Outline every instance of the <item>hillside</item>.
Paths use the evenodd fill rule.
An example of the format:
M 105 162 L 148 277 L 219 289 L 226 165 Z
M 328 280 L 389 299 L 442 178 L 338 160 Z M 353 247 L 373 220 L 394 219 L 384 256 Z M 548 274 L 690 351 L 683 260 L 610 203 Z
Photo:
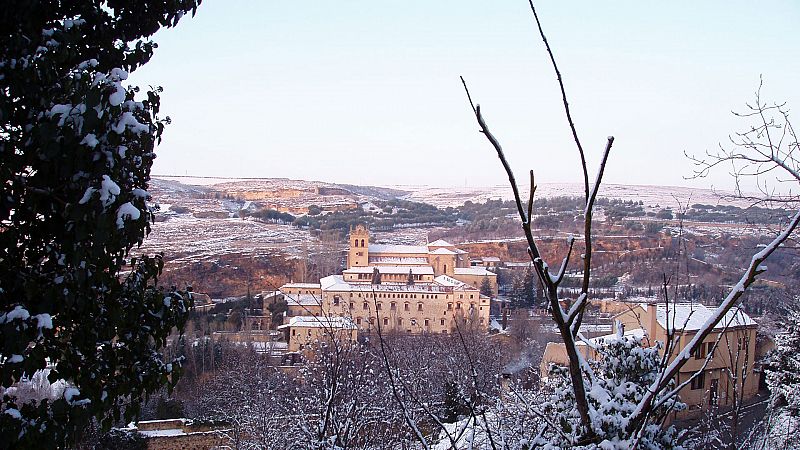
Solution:
M 366 187 L 311 181 L 280 179 L 233 180 L 214 179 L 181 180 L 206 183 L 194 185 L 166 179 L 154 179 L 149 187 L 154 200 L 160 207 L 152 232 L 139 252 L 164 252 L 166 261 L 164 283 L 193 284 L 196 289 L 218 296 L 243 295 L 249 286 L 252 291 L 272 288 L 286 281 L 310 279 L 341 264 L 341 251 L 345 249 L 344 236 L 350 222 L 364 220 L 374 223 L 374 242 L 418 244 L 440 236 L 457 243 L 484 239 L 503 239 L 516 237 L 519 229 L 513 206 L 495 199 L 508 197 L 511 191 L 502 187 L 462 188 L 400 187 L 396 188 Z M 677 221 L 658 219 L 657 212 L 673 207 L 677 202 L 712 205 L 731 205 L 711 191 L 684 188 L 611 185 L 601 193 L 604 197 L 622 200 L 599 207 L 597 219 L 605 222 L 607 214 L 615 213 L 613 234 L 598 242 L 598 263 L 607 259 L 601 255 L 607 250 L 611 262 L 633 249 L 661 246 L 642 234 L 641 224 L 649 221 L 658 226 L 678 226 Z M 536 224 L 544 235 L 579 233 L 579 228 L 574 221 L 580 201 L 556 198 L 581 195 L 580 186 L 567 184 L 540 185 L 538 198 L 543 206 L 537 207 Z M 729 215 L 732 220 L 709 223 L 687 220 L 684 224 L 688 232 L 714 240 L 725 234 L 742 232 L 741 215 Z M 524 245 L 503 247 L 470 244 L 477 256 L 500 256 L 511 259 L 524 259 Z M 296 218 L 304 219 L 310 207 L 319 208 L 312 228 L 298 227 Z M 552 249 L 556 252 L 564 238 L 557 238 Z M 421 202 L 449 208 L 439 211 Z M 725 213 L 727 207 L 715 207 Z

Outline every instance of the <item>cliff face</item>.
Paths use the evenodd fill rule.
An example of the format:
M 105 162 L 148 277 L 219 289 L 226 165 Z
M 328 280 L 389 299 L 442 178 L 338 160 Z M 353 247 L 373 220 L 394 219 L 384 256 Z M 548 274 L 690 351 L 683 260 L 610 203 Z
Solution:
M 660 236 L 600 236 L 595 238 L 593 242 L 593 266 L 614 262 L 625 255 L 636 254 L 645 255 L 668 246 L 671 238 Z M 459 244 L 458 247 L 470 252 L 471 258 L 496 256 L 505 261 L 528 262 L 529 258 L 527 251 L 527 242 L 523 239 L 512 239 L 510 240 L 496 240 Z M 565 237 L 556 238 L 546 237 L 537 239 L 537 246 L 544 260 L 551 264 L 559 263 L 566 254 L 568 247 Z M 583 253 L 584 246 L 582 239 L 576 238 L 570 267 L 578 268 L 578 260 L 574 256 Z
M 246 295 L 249 289 L 252 294 L 267 290 L 273 290 L 290 280 L 295 269 L 293 260 L 288 260 L 285 255 L 275 254 L 256 257 L 238 254 L 225 254 L 213 261 L 206 260 L 182 264 L 171 264 L 167 257 L 165 273 L 160 280 L 162 285 L 168 286 L 175 285 L 181 287 L 189 285 L 197 292 L 207 293 L 213 298 L 220 298 Z

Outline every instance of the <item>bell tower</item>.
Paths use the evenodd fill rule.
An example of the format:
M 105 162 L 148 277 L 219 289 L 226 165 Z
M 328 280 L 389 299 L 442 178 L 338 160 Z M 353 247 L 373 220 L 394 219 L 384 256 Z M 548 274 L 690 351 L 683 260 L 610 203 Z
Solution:
M 355 228 L 351 227 L 349 241 L 350 246 L 348 254 L 348 268 L 355 267 L 366 267 L 369 263 L 369 254 L 368 250 L 369 244 L 369 232 L 365 226 L 359 223 Z

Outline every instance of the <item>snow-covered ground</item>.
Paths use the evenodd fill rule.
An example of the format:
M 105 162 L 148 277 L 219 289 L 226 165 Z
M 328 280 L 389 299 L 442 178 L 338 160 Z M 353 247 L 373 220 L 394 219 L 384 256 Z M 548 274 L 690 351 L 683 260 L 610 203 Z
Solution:
M 598 196 L 624 200 L 642 201 L 646 207 L 677 208 L 681 205 L 700 203 L 714 205 L 731 205 L 741 207 L 749 207 L 749 202 L 741 200 L 728 200 L 721 195 L 730 195 L 730 192 L 670 186 L 637 186 L 607 184 L 602 185 Z M 428 203 L 439 207 L 458 206 L 468 200 L 474 202 L 484 202 L 491 199 L 513 200 L 511 188 L 507 185 L 480 187 L 441 187 L 419 186 L 392 186 L 398 189 L 412 191 L 404 199 Z M 548 198 L 560 196 L 580 197 L 584 195 L 583 185 L 575 183 L 546 183 L 537 185 L 536 198 Z M 522 187 L 521 192 L 526 195 L 528 187 Z

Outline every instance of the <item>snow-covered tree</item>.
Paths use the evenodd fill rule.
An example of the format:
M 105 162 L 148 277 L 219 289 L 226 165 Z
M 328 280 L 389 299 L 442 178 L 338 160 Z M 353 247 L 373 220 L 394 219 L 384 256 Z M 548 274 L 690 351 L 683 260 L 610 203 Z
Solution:
M 739 116 L 755 121 L 745 131 L 731 136 L 733 148 L 721 146 L 718 153 L 709 153 L 706 158 L 695 159 L 697 176 L 703 176 L 718 166 L 733 167 L 738 196 L 758 202 L 773 202 L 796 207 L 795 211 L 772 240 L 753 254 L 738 280 L 721 300 L 713 313 L 687 342 L 681 342 L 679 352 L 670 352 L 677 343 L 670 338 L 664 344 L 666 353 L 650 382 L 642 379 L 641 397 L 633 403 L 617 438 L 604 448 L 628 448 L 635 442 L 648 434 L 657 421 L 663 407 L 671 405 L 684 384 L 670 388 L 681 369 L 731 309 L 739 305 L 745 292 L 767 268 L 764 261 L 796 233 L 800 221 L 800 197 L 796 194 L 800 179 L 800 160 L 797 156 L 798 142 L 787 111 L 782 104 L 768 105 L 761 101 L 759 88 L 755 103 Z M 593 230 L 593 215 L 597 197 L 614 140 L 613 136 L 608 137 L 595 175 L 591 177 L 584 148 L 573 120 L 563 80 L 533 3 L 528 2 L 557 79 L 566 117 L 579 157 L 584 191 L 583 232 L 579 242 L 573 237 L 567 238 L 567 250 L 558 265 L 551 267 L 540 252 L 539 239 L 533 235 L 532 221 L 536 187 L 533 170 L 530 171 L 530 188 L 526 201 L 521 194 L 515 175 L 496 136 L 490 131 L 480 106 L 474 102 L 462 77 L 466 95 L 480 131 L 487 139 L 499 158 L 509 181 L 528 247 L 528 252 L 536 275 L 543 288 L 546 304 L 566 350 L 569 397 L 565 397 L 571 416 L 555 417 L 552 426 L 559 428 L 559 421 L 576 419 L 569 435 L 564 434 L 568 446 L 593 446 L 606 442 L 608 433 L 603 427 L 606 422 L 596 420 L 596 393 L 606 391 L 601 378 L 581 353 L 579 344 L 583 339 L 579 331 L 586 311 L 592 300 L 589 288 L 592 274 Z M 561 298 L 560 288 L 577 244 L 582 277 L 577 299 Z M 755 177 L 763 194 L 759 197 L 748 197 L 738 190 L 742 177 Z M 775 181 L 765 179 L 766 175 L 775 176 Z
M 767 383 L 770 389 L 773 407 L 786 409 L 796 416 L 800 416 L 800 313 L 795 312 L 788 317 L 785 331 L 775 337 L 776 348 L 768 355 L 765 365 Z
M 12 0 L 3 4 L 0 20 L 0 245 L 0 382 L 3 394 L 0 410 L 0 438 L 11 447 L 56 447 L 70 441 L 79 428 L 94 415 L 108 425 L 123 413 L 134 414 L 139 401 L 150 392 L 173 380 L 179 361 L 164 361 L 157 351 L 174 327 L 182 328 L 191 300 L 185 292 L 163 290 L 154 286 L 164 264 L 160 256 L 129 258 L 129 251 L 147 236 L 152 215 L 146 191 L 156 143 L 160 140 L 165 122 L 159 116 L 159 87 L 140 94 L 139 89 L 124 85 L 129 73 L 148 62 L 156 46 L 150 38 L 159 28 L 175 26 L 184 14 L 194 12 L 200 0 L 35 2 Z M 50 381 L 64 380 L 68 385 L 59 398 L 25 402 L 6 389 L 48 367 Z

